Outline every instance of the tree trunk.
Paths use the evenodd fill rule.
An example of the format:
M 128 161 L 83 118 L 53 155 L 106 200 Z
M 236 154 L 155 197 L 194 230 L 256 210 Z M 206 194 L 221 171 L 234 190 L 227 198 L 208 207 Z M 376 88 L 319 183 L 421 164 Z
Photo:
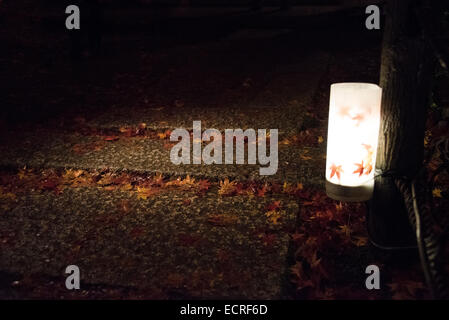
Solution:
M 381 121 L 376 167 L 383 173 L 391 172 L 396 176 L 414 178 L 421 168 L 423 159 L 423 146 L 425 126 L 425 117 L 431 91 L 434 61 L 430 47 L 422 37 L 413 12 L 414 1 L 408 0 L 390 0 L 388 4 L 383 43 L 380 85 L 383 89 Z M 385 247 L 395 247 L 414 246 L 415 242 L 414 233 L 409 224 L 401 195 L 393 182 L 393 178 L 387 175 L 376 177 L 374 194 L 370 204 L 368 219 L 368 227 L 373 243 Z

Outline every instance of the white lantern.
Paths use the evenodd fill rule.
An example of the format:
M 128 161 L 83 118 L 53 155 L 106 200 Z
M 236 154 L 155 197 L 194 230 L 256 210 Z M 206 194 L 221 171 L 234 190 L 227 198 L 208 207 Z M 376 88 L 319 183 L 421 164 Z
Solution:
M 338 83 L 331 85 L 330 98 L 326 167 L 326 192 L 328 196 L 336 200 L 345 201 L 366 201 L 372 197 L 374 186 L 374 173 L 379 131 L 382 90 L 378 85 L 367 83 Z

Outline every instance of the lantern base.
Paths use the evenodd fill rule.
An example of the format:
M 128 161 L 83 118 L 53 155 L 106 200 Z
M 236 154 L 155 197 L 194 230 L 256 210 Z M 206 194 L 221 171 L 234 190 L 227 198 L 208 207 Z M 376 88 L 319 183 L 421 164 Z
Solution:
M 359 186 L 350 187 L 334 184 L 326 180 L 326 194 L 331 198 L 335 200 L 347 202 L 361 202 L 370 200 L 372 197 L 374 184 L 372 183 Z

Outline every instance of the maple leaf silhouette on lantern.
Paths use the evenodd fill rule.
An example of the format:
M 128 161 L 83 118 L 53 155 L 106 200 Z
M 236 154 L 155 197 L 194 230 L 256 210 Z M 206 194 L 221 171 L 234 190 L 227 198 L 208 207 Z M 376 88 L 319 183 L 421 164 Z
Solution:
M 331 172 L 331 173 L 330 177 L 333 178 L 335 174 L 340 181 L 340 176 L 342 172 L 343 174 L 343 170 L 341 165 L 337 166 L 334 164 L 332 164 L 330 168 Z
M 364 174 L 366 175 L 369 175 L 371 172 L 373 168 L 372 164 L 368 164 L 368 166 L 367 164 L 364 170 Z
M 362 144 L 362 145 L 366 150 L 368 154 L 367 157 L 371 159 L 373 157 L 374 151 L 371 145 L 366 144 Z
M 358 164 L 359 163 L 354 164 L 358 167 L 353 173 L 354 174 L 359 174 L 359 178 L 364 172 L 364 164 L 362 159 L 362 163 Z
M 362 144 L 362 146 L 366 149 L 367 153 L 367 155 L 364 160 L 366 165 L 365 164 L 364 173 L 365 175 L 369 175 L 371 172 L 373 168 L 373 161 L 374 151 L 372 146 L 367 144 Z
M 355 126 L 358 126 L 364 121 L 365 117 L 362 113 L 357 113 L 348 106 L 344 106 L 339 109 L 337 113 L 339 116 L 344 118 L 346 117 L 354 121 L 355 121 Z
M 344 106 L 340 108 L 337 114 L 342 117 L 350 117 L 350 112 L 351 108 L 347 106 Z
M 350 118 L 354 121 L 355 121 L 355 126 L 359 126 L 364 119 L 365 118 L 363 114 L 357 114 Z

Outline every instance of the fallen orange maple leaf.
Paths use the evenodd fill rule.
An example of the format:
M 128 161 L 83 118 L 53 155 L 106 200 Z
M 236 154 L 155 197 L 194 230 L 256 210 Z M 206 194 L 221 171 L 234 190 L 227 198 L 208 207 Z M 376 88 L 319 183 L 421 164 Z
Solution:
M 147 200 L 148 198 L 149 197 L 158 193 L 159 191 L 158 189 L 154 188 L 141 187 L 137 187 L 137 195 L 138 199 Z
M 117 136 L 105 136 L 103 140 L 108 141 L 115 141 L 119 140 L 119 137 Z
M 158 185 L 162 185 L 163 183 L 164 178 L 162 174 L 163 173 L 160 173 L 156 174 L 153 178 L 154 183 Z
M 272 223 L 273 225 L 277 225 L 278 224 L 280 219 L 281 219 L 282 211 L 278 211 L 272 210 L 273 211 L 268 211 L 264 214 L 267 216 L 268 221 Z
M 237 184 L 236 186 L 236 181 L 229 181 L 229 179 L 227 177 L 224 181 L 220 181 L 219 186 L 220 184 L 220 187 L 218 191 L 218 194 L 222 196 L 229 196 L 233 194 L 236 190 Z

